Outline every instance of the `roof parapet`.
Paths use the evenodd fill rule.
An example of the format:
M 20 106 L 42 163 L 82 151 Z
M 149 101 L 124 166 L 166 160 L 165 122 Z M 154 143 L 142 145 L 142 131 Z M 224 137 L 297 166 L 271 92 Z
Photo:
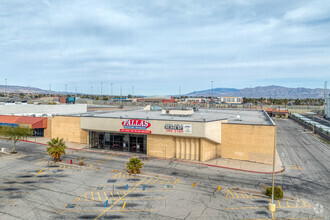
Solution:
M 276 124 L 275 123 L 263 108 L 262 111 L 265 115 L 268 120 L 269 120 L 271 124 L 275 126 Z

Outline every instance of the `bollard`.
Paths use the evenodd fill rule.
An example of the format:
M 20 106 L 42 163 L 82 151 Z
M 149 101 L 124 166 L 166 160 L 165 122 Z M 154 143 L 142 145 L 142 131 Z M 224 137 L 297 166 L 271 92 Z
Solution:
M 126 191 L 128 188 L 128 183 L 126 186 Z
M 108 200 L 106 200 L 104 207 L 106 207 L 108 203 Z
M 143 191 L 145 191 L 145 183 L 143 186 Z
M 70 164 L 72 164 L 72 158 L 70 161 Z

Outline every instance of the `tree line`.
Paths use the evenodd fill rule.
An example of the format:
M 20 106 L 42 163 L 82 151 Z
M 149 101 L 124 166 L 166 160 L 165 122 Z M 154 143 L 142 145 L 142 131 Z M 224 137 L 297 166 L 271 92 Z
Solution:
M 250 98 L 244 97 L 243 99 L 243 103 L 251 103 L 256 105 L 260 104 L 279 105 L 309 105 L 320 106 L 324 105 L 324 101 L 322 98 L 314 99 L 310 98 L 302 99 L 280 99 L 266 98 L 260 97 L 262 98 Z

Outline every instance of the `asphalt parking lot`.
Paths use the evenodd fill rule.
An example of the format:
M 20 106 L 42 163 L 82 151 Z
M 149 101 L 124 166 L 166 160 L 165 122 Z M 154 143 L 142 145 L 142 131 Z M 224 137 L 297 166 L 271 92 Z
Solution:
M 271 184 L 271 175 L 249 173 L 175 161 L 162 160 L 146 157 L 140 157 L 145 164 L 142 175 L 131 176 L 124 172 L 125 165 L 129 157 L 110 152 L 101 152 L 97 153 L 69 150 L 63 158 L 63 163 L 52 163 L 46 153 L 46 146 L 23 142 L 18 143 L 17 150 L 20 154 L 14 155 L 0 155 L 0 219 L 328 219 L 330 199 L 329 192 L 329 146 L 310 134 L 303 132 L 299 126 L 290 121 L 278 121 L 278 147 L 283 163 L 287 168 L 285 172 L 276 175 L 276 184 L 283 188 L 286 198 L 276 202 L 277 210 L 274 214 L 268 211 L 269 198 L 263 196 L 263 189 Z M 86 166 L 81 166 L 69 163 L 70 159 L 76 162 L 78 157 L 86 157 Z M 0 145 L 4 147 L 10 147 L 10 143 L 0 139 Z M 298 141 L 292 138 L 300 137 Z M 299 147 L 299 151 L 293 150 Z

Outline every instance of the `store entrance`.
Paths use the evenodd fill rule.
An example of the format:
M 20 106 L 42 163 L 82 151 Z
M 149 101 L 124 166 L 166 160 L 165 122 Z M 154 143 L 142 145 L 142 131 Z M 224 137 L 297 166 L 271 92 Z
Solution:
M 90 131 L 90 147 L 93 148 L 107 149 L 111 150 L 122 151 L 131 152 L 142 153 L 146 154 L 147 140 L 147 135 L 142 135 L 123 133 L 114 133 L 102 132 Z

